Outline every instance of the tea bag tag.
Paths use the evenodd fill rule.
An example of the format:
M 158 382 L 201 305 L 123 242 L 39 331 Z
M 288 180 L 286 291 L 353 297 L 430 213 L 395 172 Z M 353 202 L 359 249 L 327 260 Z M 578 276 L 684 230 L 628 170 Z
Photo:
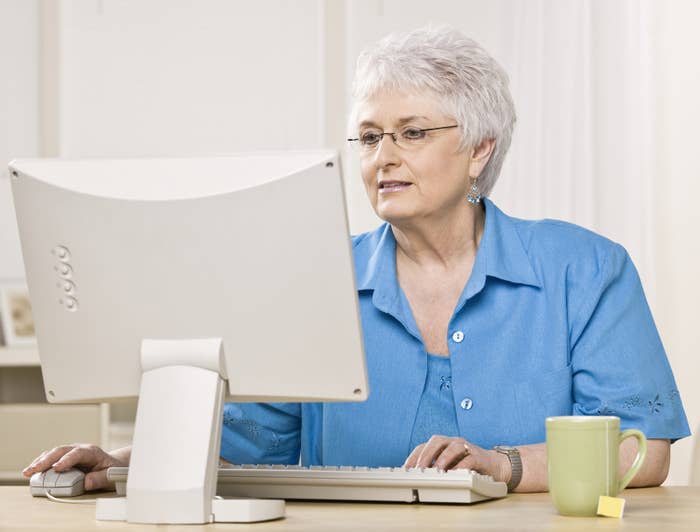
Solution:
M 618 518 L 622 518 L 625 504 L 625 499 L 617 497 L 612 497 L 601 495 L 598 503 L 597 514 L 602 516 Z

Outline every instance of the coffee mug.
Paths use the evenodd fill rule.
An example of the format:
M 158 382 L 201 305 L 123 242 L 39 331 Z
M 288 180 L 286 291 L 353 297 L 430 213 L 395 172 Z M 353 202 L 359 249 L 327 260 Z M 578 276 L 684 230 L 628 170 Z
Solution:
M 615 416 L 561 416 L 546 418 L 546 440 L 548 463 L 549 490 L 554 505 L 561 515 L 589 516 L 596 515 L 599 497 L 603 495 L 614 497 L 628 485 L 643 463 L 646 453 L 646 438 L 640 430 L 630 429 L 620 433 L 620 419 Z M 618 479 L 619 444 L 631 436 L 638 440 L 638 451 L 635 460 L 622 479 Z

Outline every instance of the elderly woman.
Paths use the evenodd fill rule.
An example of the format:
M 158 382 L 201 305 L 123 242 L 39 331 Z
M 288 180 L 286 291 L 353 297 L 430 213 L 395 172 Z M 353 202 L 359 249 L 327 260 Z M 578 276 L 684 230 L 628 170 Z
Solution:
M 237 463 L 299 463 L 308 464 L 469 468 L 506 482 L 512 491 L 547 490 L 544 420 L 548 415 L 619 415 L 622 428 L 640 428 L 649 438 L 647 457 L 632 486 L 659 485 L 669 469 L 669 442 L 690 434 L 674 379 L 632 262 L 623 247 L 582 228 L 559 221 L 524 221 L 506 215 L 487 199 L 496 182 L 510 142 L 516 116 L 505 72 L 481 47 L 456 31 L 441 27 L 388 36 L 361 55 L 357 67 L 351 123 L 367 195 L 383 226 L 353 238 L 357 285 L 372 393 L 365 403 L 289 404 L 228 404 L 225 409 L 221 456 Z M 57 462 L 57 470 L 80 464 L 95 471 L 86 478 L 86 489 L 105 486 L 104 468 L 128 462 L 128 448 L 108 454 L 93 446 L 65 446 L 46 453 L 24 471 L 28 476 Z M 621 468 L 628 468 L 635 454 L 635 443 L 626 439 L 621 448 Z

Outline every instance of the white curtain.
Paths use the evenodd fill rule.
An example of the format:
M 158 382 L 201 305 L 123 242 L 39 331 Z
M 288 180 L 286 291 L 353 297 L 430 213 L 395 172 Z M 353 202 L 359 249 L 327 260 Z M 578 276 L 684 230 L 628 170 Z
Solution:
M 654 108 L 651 53 L 650 6 L 648 2 L 633 0 L 611 2 L 539 0 L 535 2 L 514 2 L 505 39 L 510 41 L 506 65 L 510 72 L 520 117 L 514 145 L 494 198 L 508 210 L 529 217 L 557 217 L 593 229 L 625 245 L 646 281 L 647 294 L 652 295 L 654 275 L 652 194 L 653 190 L 654 152 L 652 144 Z

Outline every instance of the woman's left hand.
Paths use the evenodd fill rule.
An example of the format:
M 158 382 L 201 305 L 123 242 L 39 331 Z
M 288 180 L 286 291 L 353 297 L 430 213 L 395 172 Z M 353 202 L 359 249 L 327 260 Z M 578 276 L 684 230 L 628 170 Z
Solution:
M 460 437 L 450 437 L 439 435 L 434 435 L 425 443 L 417 446 L 410 454 L 403 465 L 407 468 L 428 468 L 432 467 L 443 470 L 456 469 L 469 469 L 491 476 L 498 481 L 508 482 L 511 474 L 510 462 L 507 456 L 492 450 L 486 450 L 467 441 Z

